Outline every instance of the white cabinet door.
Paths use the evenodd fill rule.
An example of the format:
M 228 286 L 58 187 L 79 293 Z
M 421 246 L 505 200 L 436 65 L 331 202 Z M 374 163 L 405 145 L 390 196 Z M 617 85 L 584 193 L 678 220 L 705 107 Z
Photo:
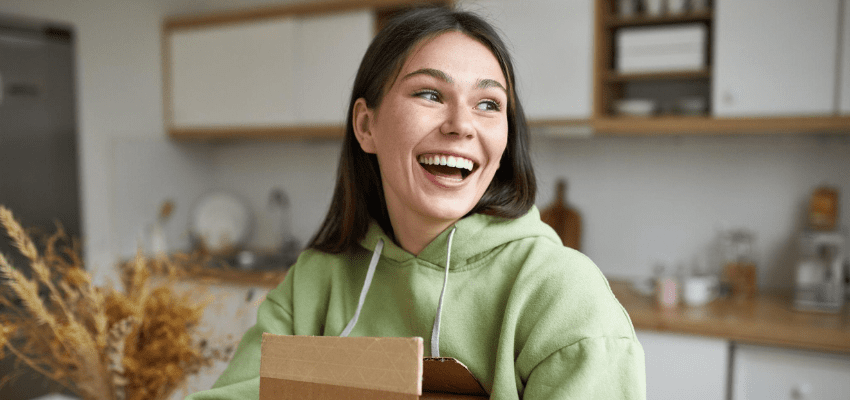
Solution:
M 294 101 L 292 97 L 295 68 L 293 56 L 295 23 L 290 19 L 276 20 L 182 30 L 171 33 L 168 38 L 170 51 L 171 126 L 178 127 L 253 126 L 291 124 L 295 119 Z
M 843 18 L 842 22 L 843 28 L 841 53 L 842 57 L 842 63 L 840 69 L 840 86 L 841 88 L 839 108 L 842 115 L 850 115 L 850 0 L 843 0 Z
M 296 37 L 297 48 L 295 53 L 297 84 L 292 97 L 297 107 L 297 117 L 299 124 L 331 124 L 340 125 L 344 123 L 352 87 L 359 64 L 374 35 L 374 13 L 368 10 L 363 11 L 299 18 Z
M 837 46 L 839 0 L 715 0 L 714 83 L 712 96 L 713 112 L 717 116 L 825 115 L 835 113 Z
M 679 400 L 684 399 L 725 400 L 727 392 L 728 344 L 725 340 L 684 335 L 660 333 L 647 331 L 638 331 L 637 336 L 644 350 L 646 363 L 647 387 L 647 400 Z
M 593 34 L 594 0 L 530 0 L 526 1 L 506 0 L 464 0 L 464 9 L 479 13 L 498 28 L 514 60 L 518 92 L 529 120 L 589 118 L 591 114 L 592 100 Z
M 734 353 L 733 400 L 845 400 L 850 396 L 850 356 L 748 345 L 738 345 Z

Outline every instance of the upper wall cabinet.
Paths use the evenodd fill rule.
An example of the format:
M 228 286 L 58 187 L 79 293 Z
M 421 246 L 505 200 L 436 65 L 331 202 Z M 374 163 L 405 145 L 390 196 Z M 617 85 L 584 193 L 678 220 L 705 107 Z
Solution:
M 514 60 L 517 89 L 528 119 L 534 122 L 556 122 L 561 120 L 586 119 L 591 116 L 593 49 L 593 0 L 531 0 L 527 1 L 505 0 L 462 1 L 463 8 L 480 14 L 490 21 L 499 29 Z
M 299 61 L 295 64 L 296 89 L 293 98 L 296 103 L 296 119 L 300 124 L 341 125 L 345 122 L 349 98 L 358 66 L 373 36 L 374 28 L 374 17 L 372 12 L 364 10 L 356 12 L 343 13 L 326 16 L 316 16 L 299 19 L 296 34 L 296 48 L 294 58 Z
M 170 63 L 166 66 L 170 71 L 171 128 L 209 128 L 260 125 L 270 126 L 296 123 L 295 96 L 287 95 L 296 93 L 296 81 L 294 77 L 296 58 L 296 20 L 288 19 L 176 31 L 168 37 Z
M 372 10 L 358 10 L 314 15 L 253 19 L 223 24 L 204 24 L 168 30 L 166 34 L 166 104 L 170 104 L 169 132 L 176 137 L 225 137 L 235 132 L 248 132 L 258 134 L 310 136 L 326 135 L 337 136 L 341 134 L 349 96 L 358 65 L 374 33 L 374 14 Z
M 840 110 L 841 114 L 850 116 L 850 0 L 843 0 L 843 24 L 843 32 L 841 41 L 842 45 L 841 50 L 842 59 L 840 81 L 841 85 L 840 102 Z
M 716 16 L 714 59 L 714 86 L 712 94 L 712 108 L 715 116 L 793 116 L 835 115 L 836 111 L 836 76 L 840 14 L 839 7 L 840 0 L 801 1 L 797 0 L 715 0 Z

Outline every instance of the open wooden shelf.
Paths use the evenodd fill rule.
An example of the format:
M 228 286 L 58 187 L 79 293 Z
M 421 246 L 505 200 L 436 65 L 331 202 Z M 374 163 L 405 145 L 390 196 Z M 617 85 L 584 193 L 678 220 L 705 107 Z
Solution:
M 596 0 L 595 45 L 593 119 L 600 122 L 593 125 L 609 130 L 627 129 L 630 124 L 623 124 L 616 114 L 616 104 L 622 99 L 648 99 L 654 101 L 660 109 L 668 110 L 678 99 L 686 97 L 702 97 L 710 109 L 713 76 L 712 69 L 712 30 L 714 15 L 713 10 L 675 14 L 648 15 L 640 13 L 627 16 L 618 15 L 616 0 Z M 618 47 L 617 42 L 618 35 L 624 28 L 641 27 L 666 27 L 684 24 L 704 24 L 708 33 L 704 45 L 704 62 L 701 69 L 684 71 L 663 71 L 643 73 L 622 73 L 618 71 L 617 60 Z M 670 126 L 669 120 L 678 121 L 679 116 L 660 119 L 653 118 L 650 126 Z M 680 121 L 672 123 L 675 128 L 680 125 L 689 127 L 695 123 L 693 118 L 685 118 Z M 696 125 L 703 126 L 703 121 L 709 119 L 703 116 Z M 605 130 L 596 129 L 597 133 Z
M 712 77 L 711 71 L 706 69 L 695 71 L 677 71 L 650 73 L 626 73 L 626 74 L 609 71 L 604 78 L 607 82 L 615 83 L 620 82 L 647 81 L 664 80 L 662 81 L 679 80 L 706 80 Z
M 723 134 L 794 133 L 850 133 L 850 116 L 808 116 L 774 117 L 720 118 L 704 116 L 661 116 L 659 117 L 612 117 L 596 118 L 590 121 L 595 134 L 636 135 L 654 135 Z
M 697 22 L 709 22 L 713 19 L 711 11 L 704 11 L 695 13 L 686 13 L 674 15 L 648 16 L 638 15 L 627 17 L 623 17 L 614 15 L 610 15 L 605 18 L 605 24 L 611 28 L 645 26 L 652 26 L 667 25 Z

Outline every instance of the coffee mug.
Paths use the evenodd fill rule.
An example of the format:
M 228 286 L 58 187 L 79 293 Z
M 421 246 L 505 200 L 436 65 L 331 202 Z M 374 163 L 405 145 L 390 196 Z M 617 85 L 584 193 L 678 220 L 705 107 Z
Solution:
M 719 290 L 719 281 L 717 277 L 713 276 L 693 276 L 686 278 L 683 282 L 682 293 L 684 301 L 688 306 L 702 306 L 712 301 L 717 297 Z

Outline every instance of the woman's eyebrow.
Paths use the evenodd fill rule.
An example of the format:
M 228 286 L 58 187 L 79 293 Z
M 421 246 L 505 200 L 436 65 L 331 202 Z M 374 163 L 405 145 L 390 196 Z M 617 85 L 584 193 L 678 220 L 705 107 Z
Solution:
M 500 83 L 498 81 L 491 79 L 480 79 L 477 83 L 476 87 L 480 89 L 486 89 L 492 87 L 497 87 L 501 89 L 506 93 L 507 93 L 507 89 Z
M 402 79 L 402 81 L 417 75 L 427 75 L 439 79 L 453 85 L 454 80 L 444 72 L 440 70 L 432 68 L 422 68 L 405 75 Z M 492 79 L 487 78 L 483 79 L 479 79 L 474 87 L 481 89 L 486 89 L 492 87 L 496 87 L 501 89 L 507 93 L 507 89 L 499 82 Z
M 403 81 L 411 77 L 418 75 L 427 75 L 444 81 L 450 84 L 453 84 L 453 79 L 445 73 L 437 69 L 429 68 L 422 68 L 408 74 L 404 76 Z

